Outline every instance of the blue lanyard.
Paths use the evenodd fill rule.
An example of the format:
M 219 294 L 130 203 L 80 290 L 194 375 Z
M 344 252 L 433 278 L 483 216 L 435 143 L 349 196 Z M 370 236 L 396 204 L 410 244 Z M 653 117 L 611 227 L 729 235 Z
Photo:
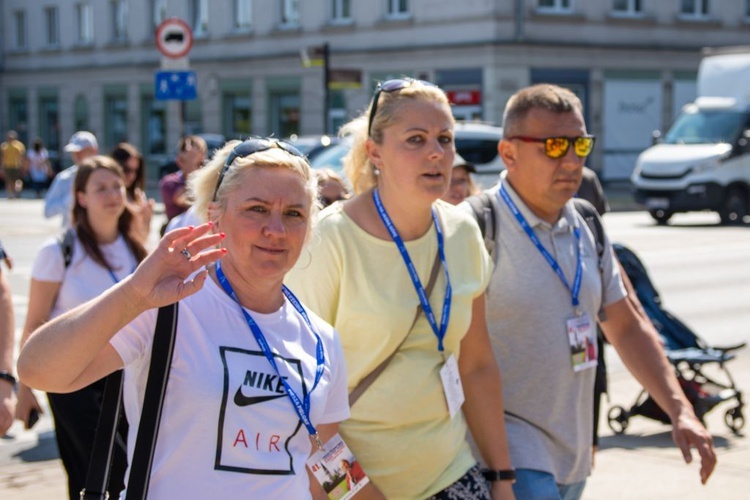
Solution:
M 574 234 L 577 240 L 578 245 L 576 270 L 574 280 L 573 287 L 570 286 L 562 270 L 554 258 L 546 249 L 542 244 L 525 218 L 509 195 L 503 182 L 500 187 L 499 194 L 511 211 L 520 225 L 529 237 L 536 247 L 559 277 L 565 287 L 571 292 L 572 298 L 572 304 L 576 311 L 576 314 L 580 314 L 579 307 L 579 294 L 581 286 L 582 276 L 582 246 L 580 230 L 578 226 L 574 227 Z
M 322 451 L 323 447 L 318 434 L 310 419 L 310 397 L 322 376 L 325 359 L 324 351 L 321 339 L 312 324 L 304 308 L 297 298 L 286 286 L 282 285 L 282 290 L 285 296 L 302 317 L 316 338 L 316 372 L 313 386 L 302 401 L 294 390 L 280 373 L 272 352 L 260 328 L 251 316 L 241 305 L 231 285 L 222 270 L 220 262 L 215 265 L 217 279 L 226 293 L 237 303 L 252 333 L 262 352 L 279 377 L 295 410 L 311 436 L 315 439 L 317 445 Z
M 450 313 L 452 294 L 452 288 L 445 256 L 443 236 L 435 209 L 432 209 L 432 215 L 437 235 L 439 257 L 442 263 L 447 283 L 442 312 L 442 322 L 439 327 L 425 291 L 422 285 L 417 272 L 404 243 L 383 205 L 377 187 L 373 191 L 373 199 L 379 215 L 387 230 L 399 249 L 413 283 L 425 315 L 438 340 L 438 351 L 444 352 L 443 340 L 446 334 Z

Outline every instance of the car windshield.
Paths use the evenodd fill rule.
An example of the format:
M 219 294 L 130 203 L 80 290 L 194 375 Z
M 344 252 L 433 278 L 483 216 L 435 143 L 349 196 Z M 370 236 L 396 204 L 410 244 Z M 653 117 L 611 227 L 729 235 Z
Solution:
M 311 158 L 310 163 L 313 168 L 330 168 L 339 173 L 343 172 L 343 158 L 349 151 L 351 147 L 350 143 L 346 142 L 342 142 L 334 146 L 328 147 L 312 158 Z
M 732 111 L 691 110 L 681 114 L 665 136 L 664 142 L 668 144 L 698 144 L 733 143 L 741 131 L 745 118 L 743 113 Z

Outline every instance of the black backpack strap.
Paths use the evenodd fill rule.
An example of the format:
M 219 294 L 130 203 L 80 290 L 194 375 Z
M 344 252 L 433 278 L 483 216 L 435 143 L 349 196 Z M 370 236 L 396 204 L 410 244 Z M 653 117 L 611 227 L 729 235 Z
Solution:
M 72 228 L 67 228 L 58 238 L 61 249 L 63 256 L 66 270 L 70 265 L 72 261 L 75 244 L 76 235 Z
M 604 266 L 603 262 L 604 248 L 604 229 L 600 215 L 592 204 L 586 200 L 579 198 L 573 198 L 574 207 L 579 214 L 584 220 L 594 236 L 598 260 L 598 267 L 600 276 L 602 291 L 602 296 L 604 293 Z M 601 308 L 598 314 L 600 321 L 606 321 L 603 308 Z
M 576 210 L 584 220 L 593 234 L 595 239 L 600 271 L 603 270 L 603 264 L 602 262 L 604 250 L 604 230 L 601 218 L 592 204 L 584 199 L 578 198 L 573 198 L 573 202 Z
M 84 489 L 80 493 L 80 500 L 102 500 L 108 498 L 108 486 L 116 440 L 120 445 L 124 444 L 116 439 L 118 430 L 119 419 L 121 415 L 122 401 L 122 370 L 118 370 L 107 377 L 104 390 L 101 410 L 98 420 L 91 457 L 89 462 Z
M 176 330 L 178 318 L 178 303 L 159 308 L 155 331 L 148 377 L 134 453 L 130 466 L 130 471 L 125 500 L 145 500 L 147 496 L 155 448 L 173 354 L 176 337 Z
M 477 195 L 468 197 L 465 201 L 469 204 L 480 229 L 481 234 L 484 240 L 485 246 L 491 258 L 495 260 L 497 242 L 496 231 L 496 224 L 497 216 L 492 201 L 493 196 L 489 191 L 484 191 Z

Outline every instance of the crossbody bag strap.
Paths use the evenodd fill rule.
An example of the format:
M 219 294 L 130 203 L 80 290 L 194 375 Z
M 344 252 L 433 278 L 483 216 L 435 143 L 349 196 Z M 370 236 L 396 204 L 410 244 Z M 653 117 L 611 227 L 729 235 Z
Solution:
M 147 496 L 155 448 L 172 359 L 176 336 L 176 329 L 178 317 L 178 302 L 159 309 L 155 330 L 148 377 L 133 458 L 130 465 L 130 472 L 126 492 L 126 500 L 145 500 Z
M 407 333 L 399 344 L 389 357 L 384 360 L 372 371 L 364 378 L 360 382 L 349 394 L 349 407 L 353 406 L 355 403 L 385 369 L 403 344 L 416 323 L 422 310 L 421 303 L 417 307 L 413 321 Z M 426 296 L 429 298 L 436 282 L 440 267 L 440 261 L 439 254 L 437 251 L 428 283 L 425 289 Z
M 80 500 L 104 500 L 108 498 L 107 491 L 113 458 L 118 426 L 122 405 L 122 383 L 123 373 L 121 369 L 109 375 L 106 380 L 101 409 L 97 424 L 92 452 L 88 467 L 84 489 L 80 491 Z

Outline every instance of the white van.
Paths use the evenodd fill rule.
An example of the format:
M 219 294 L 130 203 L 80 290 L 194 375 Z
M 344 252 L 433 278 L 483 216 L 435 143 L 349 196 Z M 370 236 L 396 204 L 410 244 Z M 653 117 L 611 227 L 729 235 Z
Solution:
M 700 64 L 698 78 L 698 97 L 695 102 L 685 106 L 681 114 L 659 143 L 647 149 L 639 156 L 631 179 L 635 189 L 634 194 L 636 201 L 645 205 L 654 219 L 660 224 L 665 224 L 674 213 L 707 210 L 719 212 L 723 224 L 742 223 L 743 218 L 750 214 L 750 46 L 742 50 L 706 56 Z

